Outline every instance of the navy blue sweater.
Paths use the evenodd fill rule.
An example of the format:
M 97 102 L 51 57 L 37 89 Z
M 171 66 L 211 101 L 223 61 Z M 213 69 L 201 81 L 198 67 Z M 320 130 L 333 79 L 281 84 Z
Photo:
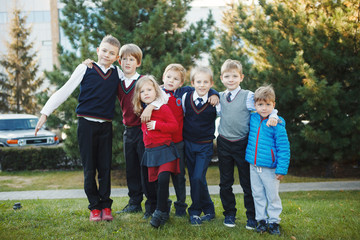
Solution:
M 76 109 L 77 115 L 81 117 L 90 117 L 105 120 L 112 120 L 114 114 L 115 104 L 117 93 L 117 89 L 119 82 L 118 72 L 116 68 L 110 68 L 105 74 L 95 63 L 92 69 L 88 68 L 81 82 L 80 87 L 80 93 L 78 99 L 79 103 Z
M 194 91 L 191 92 L 188 92 L 185 98 L 185 115 L 184 120 L 183 135 L 184 139 L 193 142 L 201 143 L 202 142 L 206 142 L 215 138 L 214 134 L 215 130 L 216 109 L 208 103 L 204 104 L 200 109 L 195 104 L 193 100 L 193 95 Z

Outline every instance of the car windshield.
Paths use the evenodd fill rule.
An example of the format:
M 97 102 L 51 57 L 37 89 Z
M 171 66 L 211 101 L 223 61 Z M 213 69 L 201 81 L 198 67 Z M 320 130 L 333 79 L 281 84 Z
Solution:
M 31 129 L 35 129 L 37 123 L 37 119 L 35 118 L 31 118 L 33 119 L 1 119 L 0 122 L 0 130 L 20 130 Z

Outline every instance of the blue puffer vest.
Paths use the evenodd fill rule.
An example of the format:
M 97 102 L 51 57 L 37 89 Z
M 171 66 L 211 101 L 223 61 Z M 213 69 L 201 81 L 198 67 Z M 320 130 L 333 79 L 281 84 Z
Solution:
M 290 146 L 287 135 L 285 127 L 285 122 L 283 118 L 279 117 L 280 122 L 278 123 L 276 127 L 267 127 L 266 124 L 269 118 L 263 118 L 257 113 L 253 113 L 250 117 L 250 128 L 247 148 L 246 151 L 246 156 L 245 158 L 249 163 L 259 167 L 276 168 L 275 174 L 287 175 L 290 159 Z

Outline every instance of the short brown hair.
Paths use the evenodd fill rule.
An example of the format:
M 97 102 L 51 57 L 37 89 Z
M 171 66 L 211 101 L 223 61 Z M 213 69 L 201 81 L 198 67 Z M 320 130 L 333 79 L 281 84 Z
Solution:
M 255 103 L 259 101 L 263 101 L 268 102 L 268 101 L 273 102 L 275 102 L 275 92 L 272 86 L 270 85 L 263 85 L 256 90 L 254 94 L 254 99 Z
M 202 66 L 198 66 L 194 68 L 193 68 L 190 75 L 190 81 L 193 82 L 196 75 L 196 74 L 201 72 L 209 75 L 210 76 L 210 80 L 213 84 L 213 73 L 211 69 L 207 67 Z
M 244 74 L 242 72 L 242 63 L 241 65 L 240 61 L 231 59 L 227 59 L 223 64 L 221 68 L 221 74 L 223 74 L 225 72 L 232 70 L 236 70 L 240 72 L 240 74 Z
M 138 64 L 140 64 L 141 63 L 143 54 L 142 51 L 139 46 L 135 45 L 137 44 L 129 43 L 131 44 L 126 44 L 121 47 L 120 52 L 120 61 L 123 56 L 128 56 L 128 55 L 132 56 L 136 59 Z
M 121 46 L 121 45 L 118 39 L 114 37 L 111 35 L 107 35 L 102 39 L 101 43 L 108 43 L 118 48 L 119 50 Z
M 179 72 L 181 77 L 181 82 L 183 83 L 185 82 L 186 70 L 181 64 L 175 63 L 171 63 L 173 64 L 169 64 L 164 71 L 163 76 L 164 77 L 169 70 L 170 72 L 170 70 Z

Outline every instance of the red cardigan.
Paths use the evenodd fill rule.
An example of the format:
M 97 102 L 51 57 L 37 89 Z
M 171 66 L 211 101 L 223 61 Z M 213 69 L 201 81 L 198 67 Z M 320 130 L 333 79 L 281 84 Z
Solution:
M 172 134 L 178 130 L 179 125 L 172 112 L 168 105 L 163 105 L 157 110 L 153 110 L 151 117 L 151 121 L 156 121 L 155 128 L 154 130 L 147 130 L 146 123 L 142 123 L 141 126 L 143 133 L 143 137 L 144 143 L 146 148 L 151 148 L 160 146 L 165 145 L 169 145 L 172 141 Z

